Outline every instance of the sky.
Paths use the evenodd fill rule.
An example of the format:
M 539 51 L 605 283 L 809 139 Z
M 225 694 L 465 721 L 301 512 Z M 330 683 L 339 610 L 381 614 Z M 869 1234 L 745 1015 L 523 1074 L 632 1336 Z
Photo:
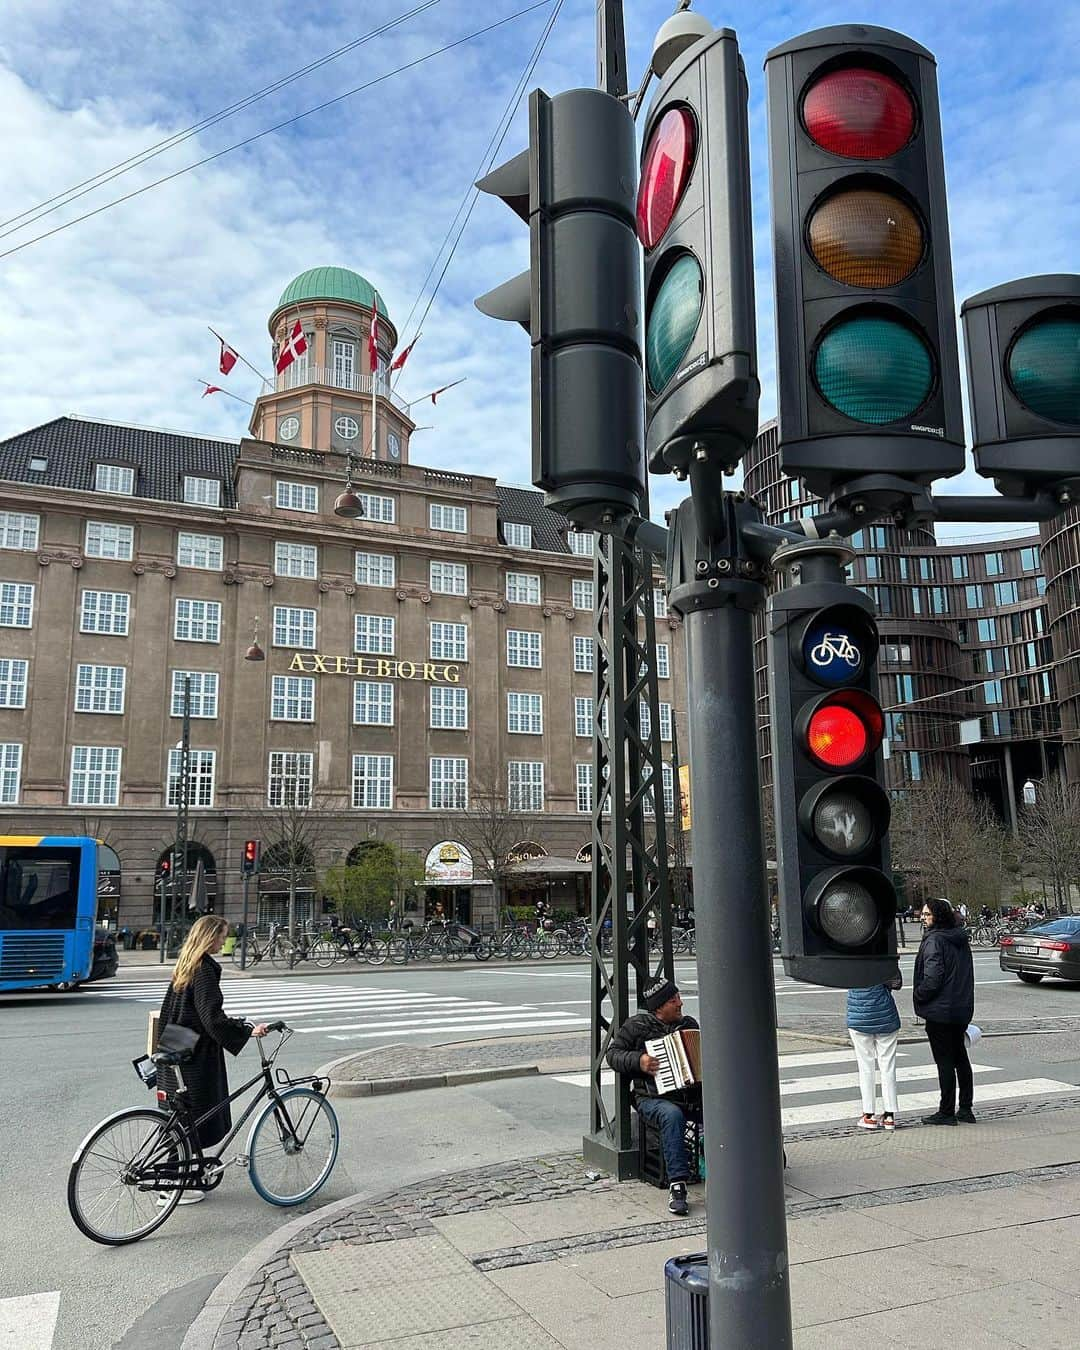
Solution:
M 433 290 L 422 285 L 464 200 L 554 6 L 534 0 L 376 0 L 222 6 L 215 0 L 6 0 L 0 38 L 0 223 L 0 260 L 0 287 L 7 338 L 0 373 L 0 438 L 68 413 L 233 439 L 246 434 L 249 408 L 220 394 L 201 399 L 200 380 L 216 381 L 217 349 L 209 324 L 263 372 L 271 365 L 267 318 L 285 285 L 300 272 L 320 264 L 351 267 L 376 284 L 405 344 Z M 811 29 L 844 21 L 900 27 L 937 56 L 956 301 L 1016 276 L 1080 270 L 1080 10 L 1073 0 L 910 0 L 904 5 L 766 0 L 725 5 L 696 0 L 693 7 L 714 23 L 736 28 L 750 83 L 750 129 L 762 422 L 775 412 L 771 261 L 763 61 L 770 47 Z M 411 449 L 413 462 L 529 483 L 529 341 L 521 330 L 479 315 L 472 300 L 528 265 L 527 231 L 495 198 L 480 197 L 445 273 L 398 391 L 409 398 L 464 377 L 434 408 L 425 402 Z M 566 0 L 529 83 L 552 93 L 595 82 L 595 0 Z M 290 84 L 36 220 L 42 204 L 415 8 L 415 14 Z M 646 68 L 654 35 L 675 0 L 626 0 L 626 27 L 632 84 Z M 32 244 L 26 241 L 167 175 L 176 177 Z M 683 486 L 654 477 L 651 507 L 656 518 L 683 496 Z M 523 98 L 495 163 L 527 144 Z M 224 384 L 241 398 L 254 399 L 259 380 L 238 365 Z M 225 154 L 218 152 L 331 99 L 334 104 Z M 941 490 L 979 493 L 991 486 L 970 468 Z M 989 527 L 961 526 L 948 537 L 989 538 Z M 501 20 L 506 22 L 427 60 L 428 54 Z

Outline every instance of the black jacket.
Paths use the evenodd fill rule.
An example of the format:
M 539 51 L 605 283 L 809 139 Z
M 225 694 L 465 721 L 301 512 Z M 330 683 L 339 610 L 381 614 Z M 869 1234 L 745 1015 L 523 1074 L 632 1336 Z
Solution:
M 649 1096 L 649 1077 L 640 1071 L 640 1058 L 645 1049 L 645 1042 L 668 1035 L 677 1029 L 698 1028 L 699 1024 L 693 1017 L 685 1016 L 674 1023 L 664 1023 L 650 1012 L 644 1011 L 631 1016 L 618 1030 L 612 1040 L 606 1056 L 608 1064 L 615 1072 L 633 1077 L 631 1093 L 634 1102 L 640 1096 Z M 700 1102 L 700 1085 L 665 1095 L 665 1099 L 683 1105 L 693 1105 Z
M 251 1036 L 250 1024 L 225 1015 L 220 985 L 221 971 L 217 962 L 205 954 L 191 982 L 178 992 L 171 983 L 162 1002 L 160 1025 L 177 1024 L 198 1032 L 200 1037 L 191 1061 L 181 1068 L 195 1118 L 227 1098 L 230 1093 L 223 1049 L 237 1055 Z M 205 1149 L 211 1148 L 228 1134 L 231 1127 L 231 1113 L 228 1104 L 203 1123 L 198 1132 L 200 1145 Z M 172 1071 L 166 1068 L 159 1071 L 159 1084 L 168 1091 L 175 1090 L 176 1084 Z
M 967 929 L 963 927 L 941 928 L 934 925 L 925 932 L 916 956 L 914 971 L 913 1000 L 916 1015 L 928 1021 L 967 1025 L 971 1020 L 974 1010 L 974 970 Z

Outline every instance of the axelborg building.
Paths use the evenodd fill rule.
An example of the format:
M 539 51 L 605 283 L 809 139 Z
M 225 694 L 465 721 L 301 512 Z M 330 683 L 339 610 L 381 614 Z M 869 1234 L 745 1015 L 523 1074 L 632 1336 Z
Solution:
M 527 818 L 521 900 L 541 884 L 557 905 L 585 905 L 592 801 L 593 539 L 544 508 L 539 492 L 499 485 L 493 478 L 410 464 L 411 419 L 387 379 L 397 335 L 379 300 L 378 367 L 373 373 L 367 349 L 375 296 L 367 280 L 343 268 L 306 271 L 286 288 L 268 323 L 276 352 L 300 321 L 308 348 L 257 400 L 247 436 L 236 443 L 66 416 L 0 443 L 0 833 L 95 833 L 114 848 L 121 870 L 107 882 L 117 922 L 137 930 L 153 922 L 155 886 L 175 838 L 184 678 L 190 677 L 189 865 L 203 861 L 211 904 L 232 919 L 239 915 L 242 840 L 271 832 L 267 822 L 296 802 L 318 818 L 318 867 L 376 839 L 396 842 L 425 856 L 429 884 L 410 905 L 419 916 L 439 897 L 464 921 L 492 918 L 492 893 L 451 824 L 470 794 L 497 788 Z M 657 579 L 661 739 L 686 700 L 681 637 Z M 345 521 L 333 512 L 350 467 L 364 516 Z M 256 900 L 260 921 L 283 915 L 284 897 L 268 883 Z M 245 661 L 256 621 L 265 661 Z M 664 774 L 665 810 L 673 808 L 670 764 Z

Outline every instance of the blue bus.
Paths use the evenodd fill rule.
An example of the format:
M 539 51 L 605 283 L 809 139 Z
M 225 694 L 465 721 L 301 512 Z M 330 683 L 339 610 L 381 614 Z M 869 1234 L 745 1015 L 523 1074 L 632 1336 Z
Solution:
M 98 842 L 92 838 L 68 836 L 0 836 L 0 992 L 46 986 L 73 987 L 89 977 L 93 962 L 98 893 Z

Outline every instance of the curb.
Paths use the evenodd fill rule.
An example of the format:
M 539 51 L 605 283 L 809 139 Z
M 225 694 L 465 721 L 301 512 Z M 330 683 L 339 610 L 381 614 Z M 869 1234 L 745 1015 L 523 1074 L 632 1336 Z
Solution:
M 363 1080 L 331 1080 L 327 1096 L 340 1098 L 373 1096 L 468 1084 L 495 1080 L 538 1075 L 540 1071 L 537 1064 L 486 1068 L 479 1070 L 463 1070 L 431 1075 L 419 1075 L 407 1077 Z

